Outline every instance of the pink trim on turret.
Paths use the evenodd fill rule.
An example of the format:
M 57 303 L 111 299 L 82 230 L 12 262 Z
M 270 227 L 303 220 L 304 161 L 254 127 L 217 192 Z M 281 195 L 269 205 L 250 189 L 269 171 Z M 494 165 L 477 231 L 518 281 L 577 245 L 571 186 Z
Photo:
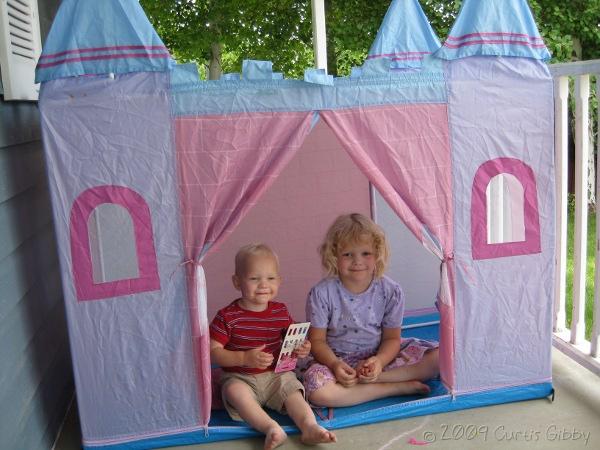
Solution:
M 394 58 L 400 58 L 404 59 L 410 57 L 421 58 L 432 53 L 428 51 L 415 51 L 413 52 L 399 52 L 380 54 L 375 54 L 367 56 L 367 59 L 381 58 L 385 57 Z
M 90 61 L 135 58 L 161 58 L 165 59 L 170 58 L 170 53 L 157 53 L 139 52 L 137 53 L 111 54 L 80 57 L 74 58 L 68 58 L 46 63 L 38 63 L 38 68 L 46 68 L 68 63 Z
M 498 36 L 501 38 L 508 37 L 514 39 L 524 39 L 532 41 L 544 42 L 542 38 L 537 36 L 533 36 L 521 33 L 499 32 L 475 32 L 456 37 L 449 35 L 446 40 L 461 41 L 473 38 L 488 38 L 494 36 Z
M 62 56 L 73 54 L 91 53 L 106 52 L 111 52 L 127 50 L 139 50 L 154 51 L 158 50 L 168 52 L 168 50 L 165 46 L 161 45 L 148 46 L 142 45 L 123 45 L 121 46 L 93 47 L 80 49 L 76 49 L 68 50 L 50 54 L 44 54 L 40 56 L 39 60 L 52 59 Z
M 517 45 L 526 46 L 534 48 L 545 48 L 545 43 L 535 44 L 528 42 L 511 39 L 494 39 L 496 40 L 488 39 L 482 39 L 480 40 L 472 41 L 468 41 L 462 42 L 458 44 L 451 44 L 447 41 L 442 44 L 446 47 L 453 49 L 459 48 L 464 46 L 479 45 L 493 45 L 500 44 Z

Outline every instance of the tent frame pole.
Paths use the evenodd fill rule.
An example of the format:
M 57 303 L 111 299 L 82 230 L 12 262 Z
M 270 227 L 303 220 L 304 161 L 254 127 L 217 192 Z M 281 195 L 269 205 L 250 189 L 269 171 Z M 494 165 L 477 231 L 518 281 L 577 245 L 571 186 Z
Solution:
M 325 0 L 311 0 L 312 18 L 313 41 L 313 45 L 315 57 L 315 67 L 318 69 L 324 69 L 327 73 L 327 54 L 326 37 L 325 14 Z

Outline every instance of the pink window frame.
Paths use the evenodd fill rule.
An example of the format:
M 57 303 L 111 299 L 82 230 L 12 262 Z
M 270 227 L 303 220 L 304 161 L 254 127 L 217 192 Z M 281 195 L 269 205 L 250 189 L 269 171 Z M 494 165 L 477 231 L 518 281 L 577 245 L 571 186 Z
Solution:
M 474 260 L 488 259 L 537 253 L 541 253 L 541 244 L 536 182 L 533 170 L 521 160 L 513 158 L 498 158 L 486 162 L 479 167 L 475 175 L 472 190 L 471 219 L 472 254 Z M 525 241 L 488 244 L 487 239 L 487 206 L 486 189 L 492 178 L 501 174 L 511 174 L 523 185 Z
M 160 290 L 160 285 L 155 248 L 154 244 L 150 210 L 144 199 L 137 192 L 125 187 L 108 185 L 90 188 L 79 195 L 72 206 L 70 220 L 70 236 L 73 277 L 78 301 L 97 300 L 149 291 Z M 88 221 L 91 214 L 96 207 L 106 203 L 120 205 L 128 211 L 132 220 L 135 239 L 139 274 L 139 278 L 118 280 L 100 283 L 94 283 L 91 251 L 88 230 Z

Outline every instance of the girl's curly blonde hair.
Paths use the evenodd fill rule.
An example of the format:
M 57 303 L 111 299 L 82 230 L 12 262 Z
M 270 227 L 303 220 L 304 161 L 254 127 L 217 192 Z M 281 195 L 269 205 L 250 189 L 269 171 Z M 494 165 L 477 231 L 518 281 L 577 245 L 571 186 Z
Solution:
M 382 277 L 386 269 L 389 256 L 389 251 L 385 235 L 382 229 L 369 218 L 359 213 L 353 213 L 339 216 L 328 229 L 324 242 L 319 248 L 322 264 L 328 276 L 338 276 L 337 261 L 337 254 L 339 249 L 349 244 L 358 243 L 362 242 L 366 240 L 371 240 L 374 249 L 376 260 L 374 277 L 378 278 Z

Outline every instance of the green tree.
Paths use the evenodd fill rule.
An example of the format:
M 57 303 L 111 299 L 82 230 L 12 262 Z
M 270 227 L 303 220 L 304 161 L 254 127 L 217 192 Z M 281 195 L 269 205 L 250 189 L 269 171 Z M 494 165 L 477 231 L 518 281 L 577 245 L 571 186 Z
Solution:
M 194 62 L 209 69 L 210 78 L 218 78 L 221 72 L 240 71 L 242 59 L 268 59 L 274 62 L 275 70 L 283 71 L 288 76 L 301 76 L 302 72 L 299 68 L 310 67 L 313 59 L 310 5 L 309 1 L 274 0 L 141 0 L 140 3 L 157 31 L 178 62 Z
M 422 0 L 420 2 L 425 14 L 428 18 L 432 27 L 442 42 L 449 33 L 452 26 L 457 16 L 461 6 L 461 0 L 449 0 L 445 1 L 435 0 Z
M 218 78 L 221 72 L 240 72 L 242 59 L 264 59 L 273 61 L 274 70 L 281 71 L 288 77 L 301 78 L 305 68 L 313 66 L 313 57 L 310 0 L 139 0 L 149 18 L 176 59 L 181 62 L 193 61 L 209 69 L 210 78 Z M 600 0 L 528 0 L 541 33 L 553 56 L 552 62 L 600 58 Z M 328 43 L 328 66 L 330 74 L 342 76 L 349 74 L 352 67 L 362 65 L 391 0 L 326 0 L 326 12 Z M 461 0 L 419 0 L 439 38 L 443 41 L 449 32 L 460 9 Z
M 574 60 L 600 59 L 600 0 L 529 0 L 531 8 L 541 33 L 553 56 L 552 62 L 564 62 Z
M 390 4 L 390 0 L 325 0 L 326 8 L 326 16 L 328 64 L 328 72 L 336 76 L 349 75 L 352 66 L 361 66 L 376 35 L 382 20 Z

